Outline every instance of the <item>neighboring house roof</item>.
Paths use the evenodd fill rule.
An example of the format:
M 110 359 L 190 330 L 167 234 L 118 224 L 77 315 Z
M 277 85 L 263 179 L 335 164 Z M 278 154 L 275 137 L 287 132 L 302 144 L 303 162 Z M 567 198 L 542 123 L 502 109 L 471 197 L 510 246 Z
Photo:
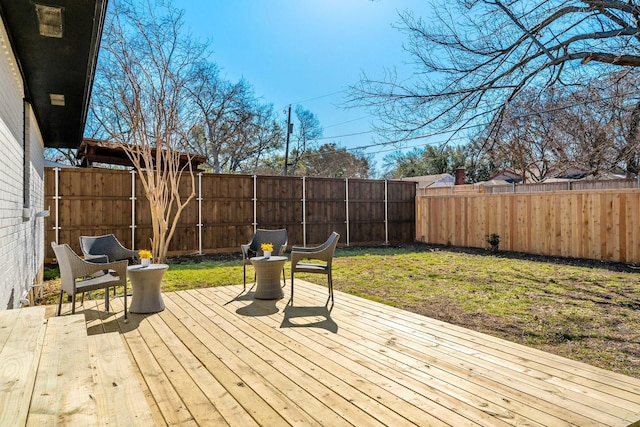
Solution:
M 75 168 L 75 166 L 68 164 L 61 163 L 45 159 L 44 162 L 44 166 L 47 167 L 66 168 Z
M 545 182 L 549 179 L 562 179 L 566 180 L 581 179 L 585 177 L 589 174 L 589 169 L 577 166 L 570 166 L 560 169 L 558 168 L 549 170 L 545 176 Z
M 24 0 L 0 0 L 0 15 L 9 35 L 25 86 L 25 97 L 34 110 L 46 147 L 63 148 L 77 148 L 83 136 L 102 30 L 107 6 L 107 0 L 85 0 L 79 1 L 57 0 L 47 0 L 40 3 Z
M 489 178 L 489 181 L 494 180 L 498 180 L 505 181 L 509 183 L 513 183 L 514 182 L 518 183 L 522 181 L 522 174 L 509 169 L 503 169 L 495 174 Z
M 415 181 L 418 188 L 432 188 L 449 186 L 453 186 L 455 182 L 455 178 L 450 174 L 444 173 L 446 174 L 430 175 L 420 176 L 414 177 L 410 177 L 402 178 L 403 181 Z

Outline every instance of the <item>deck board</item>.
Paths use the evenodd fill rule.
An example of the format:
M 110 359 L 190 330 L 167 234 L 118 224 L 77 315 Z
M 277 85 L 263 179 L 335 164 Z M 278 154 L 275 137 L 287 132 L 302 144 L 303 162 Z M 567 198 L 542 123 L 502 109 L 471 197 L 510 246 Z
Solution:
M 291 387 L 291 395 L 296 396 L 295 403 L 322 425 L 344 425 L 348 422 L 357 425 L 377 424 L 380 419 L 375 417 L 375 413 L 383 413 L 390 423 L 404 421 L 379 405 L 367 405 L 361 403 L 365 408 L 354 406 L 354 401 L 367 402 L 366 395 L 347 382 L 335 376 L 324 375 L 320 378 L 329 378 L 329 384 L 322 384 L 314 374 L 318 366 L 308 361 L 319 355 L 310 353 L 302 357 L 293 352 L 290 347 L 279 343 L 281 336 L 271 337 L 268 332 L 274 332 L 270 327 L 266 333 L 238 318 L 237 314 L 223 309 L 210 300 L 205 304 L 208 298 L 194 295 L 188 296 L 190 303 L 197 307 L 204 305 L 212 308 L 208 313 L 216 313 L 220 318 L 219 322 L 226 332 L 235 337 L 239 344 L 251 351 L 241 356 L 253 366 L 258 360 L 263 360 L 270 365 L 273 371 L 284 377 L 281 381 Z M 354 398 L 351 403 L 336 391 L 349 389 L 349 395 Z M 410 411 L 415 408 L 405 408 Z M 252 332 L 247 334 L 247 329 Z M 271 378 L 266 379 L 271 382 Z
M 0 312 L 0 367 L 0 426 L 25 425 L 28 415 L 28 411 L 37 372 L 46 325 L 43 317 L 45 311 L 44 307 L 31 310 L 12 310 Z M 11 408 L 11 410 L 2 410 L 5 408 Z
M 93 375 L 96 394 L 94 399 L 97 405 L 98 425 L 123 425 L 132 424 L 140 427 L 156 425 L 140 386 L 136 377 L 129 375 L 132 371 L 130 359 L 123 345 L 120 334 L 112 332 L 113 333 L 96 334 L 88 337 L 89 358 Z
M 87 357 L 88 351 L 87 337 L 84 316 L 78 314 L 67 316 L 50 318 L 47 323 L 47 329 L 42 349 L 41 361 L 38 367 L 39 373 L 35 381 L 27 422 L 27 426 L 60 425 L 98 425 L 97 407 L 94 399 L 95 393 L 91 368 Z
M 424 334 L 425 318 L 421 319 L 423 330 L 411 328 L 406 318 L 398 324 L 399 319 L 385 320 L 386 307 L 379 304 L 375 319 L 377 331 L 368 331 L 361 327 L 363 322 L 359 319 L 353 325 L 360 338 L 354 338 L 367 342 L 375 342 L 383 349 L 392 346 L 398 355 L 409 355 L 421 362 L 426 356 L 433 367 L 443 366 L 450 372 L 454 372 L 456 365 L 463 368 L 464 372 L 457 372 L 459 378 L 454 383 L 464 383 L 466 377 L 481 386 L 487 388 L 499 386 L 500 395 L 495 402 L 504 404 L 503 395 L 515 392 L 526 401 L 540 400 L 543 404 L 548 401 L 561 400 L 552 404 L 555 406 L 560 404 L 571 412 L 570 419 L 583 425 L 601 425 L 611 421 L 605 412 L 615 412 L 618 416 L 627 411 L 623 408 L 610 408 L 607 403 L 596 399 L 591 399 L 589 395 L 576 393 L 574 384 L 570 383 L 565 388 L 547 384 L 557 379 L 553 375 L 528 368 L 523 368 L 502 351 L 496 350 L 494 355 L 488 347 L 479 352 L 465 342 L 434 329 L 430 333 Z M 353 316 L 345 318 L 343 324 L 347 327 L 352 324 Z M 547 425 L 560 423 L 563 419 L 552 419 L 543 424 Z M 538 411 L 530 418 L 540 421 L 543 414 Z M 557 415 L 561 418 L 568 418 L 563 411 Z M 511 414 L 514 409 L 505 408 L 506 413 Z M 459 360 L 461 354 L 467 356 L 464 361 Z M 368 315 L 364 313 L 359 313 L 361 318 Z M 514 401 L 509 399 L 508 405 Z M 520 360 L 521 364 L 528 361 Z M 548 357 L 552 355 L 540 354 Z
M 254 300 L 252 288 L 243 293 L 242 285 L 164 293 L 165 311 L 149 315 L 131 314 L 129 324 L 122 321 L 122 297 L 112 299 L 112 313 L 105 313 L 101 301 L 87 301 L 76 312 L 86 312 L 88 334 L 120 331 L 157 425 L 357 425 L 417 425 L 484 426 L 519 425 L 542 426 L 628 426 L 640 421 L 640 380 L 621 375 L 446 323 L 335 291 L 335 305 L 327 307 L 327 288 L 297 280 L 294 306 L 288 305 L 288 287 L 283 299 L 276 301 Z

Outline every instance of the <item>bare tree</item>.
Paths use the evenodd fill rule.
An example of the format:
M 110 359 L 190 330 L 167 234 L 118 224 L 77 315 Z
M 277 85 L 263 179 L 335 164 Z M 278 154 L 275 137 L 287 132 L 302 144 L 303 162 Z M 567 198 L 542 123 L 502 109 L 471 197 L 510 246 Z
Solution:
M 252 87 L 243 79 L 233 85 L 221 77 L 216 65 L 209 62 L 201 62 L 197 67 L 197 77 L 189 88 L 192 93 L 192 99 L 199 112 L 199 118 L 192 136 L 191 143 L 198 153 L 208 158 L 210 167 L 214 173 L 231 172 L 239 172 L 252 167 L 259 161 L 260 157 L 281 146 L 282 140 L 281 130 L 276 121 L 272 106 L 268 104 L 260 104 L 255 98 Z M 202 128 L 202 132 L 197 129 Z
M 566 129 L 559 123 L 564 122 L 558 116 L 558 92 L 552 90 L 540 95 L 531 90 L 525 90 L 513 99 L 505 110 L 501 118 L 501 125 L 496 127 L 495 132 L 487 132 L 488 145 L 488 153 L 502 165 L 520 173 L 523 182 L 539 182 L 546 178 L 549 171 L 558 165 L 558 154 L 565 146 L 563 142 Z
M 186 133 L 190 127 L 189 94 L 185 89 L 193 77 L 192 64 L 197 63 L 204 51 L 204 47 L 182 34 L 183 14 L 166 2 L 150 0 L 139 1 L 127 0 L 112 0 L 105 27 L 93 94 L 93 122 L 104 136 L 121 144 L 136 169 L 150 205 L 153 234 L 151 245 L 154 259 L 161 262 L 166 258 L 168 248 L 183 208 L 195 197 L 195 183 L 190 161 L 181 162 L 181 150 L 185 147 Z M 187 193 L 181 192 L 180 183 L 184 175 L 190 177 L 190 185 Z
M 63 164 L 76 165 L 76 151 L 73 149 L 49 148 L 44 149 L 44 159 Z
M 350 152 L 345 148 L 337 146 L 335 143 L 326 143 L 314 150 L 310 150 L 304 158 L 305 168 L 305 176 L 336 178 L 358 178 L 365 179 L 369 178 L 370 170 L 370 157 L 358 151 Z
M 408 10 L 400 15 L 400 28 L 406 32 L 408 39 L 405 49 L 414 59 L 415 73 L 411 79 L 391 72 L 383 79 L 374 79 L 364 76 L 352 91 L 352 104 L 370 108 L 379 115 L 389 130 L 408 136 L 423 132 L 430 127 L 459 130 L 473 122 L 491 122 L 496 129 L 501 123 L 500 118 L 511 101 L 525 88 L 532 88 L 539 93 L 554 85 L 579 86 L 596 76 L 621 67 L 640 67 L 638 18 L 640 14 L 640 7 L 634 2 L 599 0 L 570 1 L 566 0 L 456 0 L 438 3 L 428 21 Z
M 608 74 L 592 80 L 584 87 L 576 88 L 554 87 L 540 94 L 528 89 L 521 92 L 510 102 L 500 118 L 500 126 L 493 127 L 493 132 L 486 131 L 482 136 L 485 140 L 482 146 L 475 144 L 475 148 L 488 153 L 497 163 L 520 172 L 524 181 L 539 181 L 548 177 L 549 171 L 561 171 L 571 167 L 584 168 L 591 175 L 598 176 L 606 172 L 624 169 L 630 174 L 636 174 L 639 149 L 637 131 L 634 126 L 638 100 L 637 73 L 625 72 Z
M 296 120 L 294 124 L 294 131 L 291 137 L 291 147 L 289 157 L 291 164 L 290 174 L 295 175 L 303 157 L 308 149 L 312 149 L 316 140 L 322 136 L 323 130 L 317 117 L 311 111 L 304 109 L 301 105 L 297 105 L 294 111 Z

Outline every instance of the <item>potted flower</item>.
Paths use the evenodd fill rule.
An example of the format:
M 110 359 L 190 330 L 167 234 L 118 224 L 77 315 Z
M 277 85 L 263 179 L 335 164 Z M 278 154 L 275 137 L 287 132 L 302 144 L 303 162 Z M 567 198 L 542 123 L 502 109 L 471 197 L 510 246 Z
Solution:
M 263 256 L 266 258 L 270 258 L 271 254 L 271 253 L 273 250 L 273 245 L 270 243 L 262 243 L 261 245 L 261 249 L 263 252 Z
M 141 264 L 144 268 L 150 265 L 152 256 L 152 252 L 148 250 L 144 249 L 146 250 L 140 250 L 139 252 L 139 256 L 141 260 Z

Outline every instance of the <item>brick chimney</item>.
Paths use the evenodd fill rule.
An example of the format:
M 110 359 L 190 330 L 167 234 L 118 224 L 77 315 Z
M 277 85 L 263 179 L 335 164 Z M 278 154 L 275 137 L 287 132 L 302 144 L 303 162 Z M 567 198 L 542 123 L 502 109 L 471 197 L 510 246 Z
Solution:
M 465 168 L 457 168 L 454 173 L 455 180 L 454 185 L 464 185 L 465 183 Z

